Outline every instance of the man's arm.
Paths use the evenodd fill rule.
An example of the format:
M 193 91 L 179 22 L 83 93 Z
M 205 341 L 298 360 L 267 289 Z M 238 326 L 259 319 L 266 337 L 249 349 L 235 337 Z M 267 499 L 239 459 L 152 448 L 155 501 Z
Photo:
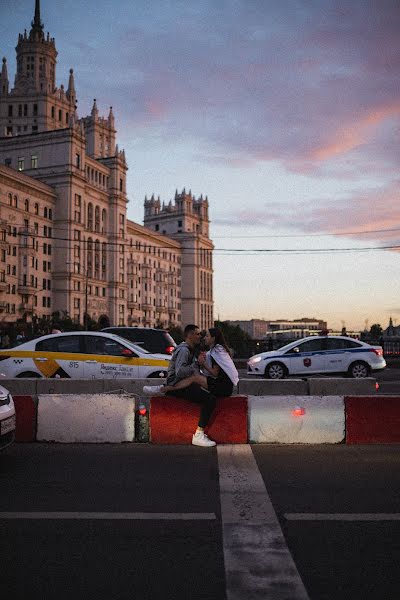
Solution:
M 197 363 L 193 362 L 193 357 L 188 347 L 181 347 L 177 353 L 175 364 L 175 376 L 177 381 L 179 381 L 194 374 L 199 372 L 199 368 Z

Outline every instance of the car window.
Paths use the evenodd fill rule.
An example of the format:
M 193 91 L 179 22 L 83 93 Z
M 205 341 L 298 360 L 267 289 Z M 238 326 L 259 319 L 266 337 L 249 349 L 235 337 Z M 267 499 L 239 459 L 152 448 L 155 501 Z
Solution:
M 121 356 L 126 347 L 115 340 L 101 337 L 99 336 L 85 336 L 86 353 L 91 354 Z M 132 353 L 134 351 L 131 349 Z M 137 356 L 136 354 L 133 355 Z
M 288 351 L 289 354 L 300 352 L 300 353 L 307 352 L 324 350 L 326 347 L 326 339 L 313 339 L 300 343 L 294 348 Z M 299 350 L 295 350 L 296 347 Z
M 80 336 L 74 335 L 70 335 L 72 336 L 53 337 L 43 340 L 36 342 L 36 350 L 39 351 L 60 352 L 69 353 L 80 353 L 81 349 Z
M 347 339 L 343 339 L 327 338 L 327 349 L 330 350 L 339 350 L 353 348 L 359 348 L 360 344 L 353 340 Z

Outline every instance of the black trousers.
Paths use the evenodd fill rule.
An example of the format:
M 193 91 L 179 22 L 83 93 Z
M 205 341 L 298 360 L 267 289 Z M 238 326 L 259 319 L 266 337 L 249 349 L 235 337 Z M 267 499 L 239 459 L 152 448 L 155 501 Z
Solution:
M 216 405 L 216 397 L 196 383 L 192 383 L 189 387 L 171 392 L 167 392 L 168 395 L 180 398 L 183 398 L 201 405 L 201 410 L 198 425 L 199 427 L 204 428 L 208 423 Z

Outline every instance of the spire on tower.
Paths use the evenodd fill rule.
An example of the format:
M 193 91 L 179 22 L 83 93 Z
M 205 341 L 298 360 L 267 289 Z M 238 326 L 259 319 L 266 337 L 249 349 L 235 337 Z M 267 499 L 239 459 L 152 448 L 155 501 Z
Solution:
M 75 90 L 74 81 L 73 69 L 71 68 L 69 72 L 70 73 L 69 78 L 68 88 L 66 94 L 68 98 L 72 101 L 76 100 L 75 99 L 76 94 Z
M 94 99 L 93 106 L 92 108 L 91 115 L 94 119 L 95 120 L 97 120 L 98 116 L 98 110 L 97 106 L 96 99 Z
M 32 28 L 30 34 L 30 40 L 34 37 L 38 37 L 40 39 L 44 39 L 43 23 L 41 22 L 40 13 L 40 0 L 35 0 L 35 12 L 33 21 L 31 23 Z
M 8 95 L 8 90 L 9 84 L 7 68 L 7 61 L 5 57 L 4 57 L 2 61 L 2 70 L 0 76 L 0 96 L 4 96 Z
M 114 115 L 112 110 L 112 106 L 110 106 L 110 109 L 108 117 L 108 122 L 110 127 L 114 128 Z

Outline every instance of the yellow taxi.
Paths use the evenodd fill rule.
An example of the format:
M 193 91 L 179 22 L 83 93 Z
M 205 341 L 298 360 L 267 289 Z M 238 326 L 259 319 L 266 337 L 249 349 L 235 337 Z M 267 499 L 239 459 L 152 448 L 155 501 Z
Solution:
M 77 331 L 73 332 L 46 335 L 11 348 L 0 350 L 0 374 L 9 378 L 37 378 L 110 379 L 133 378 L 165 377 L 171 356 L 162 354 L 151 354 L 144 349 L 116 335 L 99 332 L 90 332 Z

